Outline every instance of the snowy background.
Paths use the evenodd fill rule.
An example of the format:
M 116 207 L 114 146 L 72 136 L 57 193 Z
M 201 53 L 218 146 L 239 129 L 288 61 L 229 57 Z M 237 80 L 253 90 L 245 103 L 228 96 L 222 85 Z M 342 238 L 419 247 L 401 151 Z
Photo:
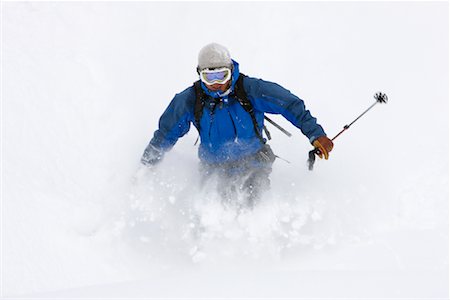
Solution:
M 2 32 L 2 212 L 1 296 L 50 298 L 75 297 L 167 297 L 378 298 L 448 298 L 448 146 L 449 59 L 448 3 L 444 2 L 142 2 L 2 2 Z M 295 135 L 291 139 L 272 128 L 274 152 L 292 163 L 276 160 L 272 177 L 272 190 L 254 211 L 241 213 L 221 207 L 213 190 L 200 190 L 197 178 L 196 130 L 183 137 L 158 168 L 133 181 L 141 155 L 157 126 L 157 120 L 174 95 L 196 81 L 196 60 L 199 49 L 211 41 L 226 45 L 244 73 L 279 83 L 301 97 L 331 137 L 374 102 L 373 93 L 383 91 L 390 97 L 388 105 L 378 105 L 337 140 L 329 161 L 317 161 L 314 172 L 306 170 L 307 153 L 311 148 L 306 138 L 283 118 L 272 117 Z

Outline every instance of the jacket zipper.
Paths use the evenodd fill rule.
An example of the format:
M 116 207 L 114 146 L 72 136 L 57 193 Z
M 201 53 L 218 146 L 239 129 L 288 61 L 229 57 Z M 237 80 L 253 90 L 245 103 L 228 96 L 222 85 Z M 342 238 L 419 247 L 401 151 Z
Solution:
M 218 104 L 214 102 L 214 106 L 210 109 L 210 113 L 209 115 L 210 117 L 209 132 L 208 131 L 209 140 L 211 140 L 211 131 L 212 125 L 214 118 L 214 113 L 216 108 Z

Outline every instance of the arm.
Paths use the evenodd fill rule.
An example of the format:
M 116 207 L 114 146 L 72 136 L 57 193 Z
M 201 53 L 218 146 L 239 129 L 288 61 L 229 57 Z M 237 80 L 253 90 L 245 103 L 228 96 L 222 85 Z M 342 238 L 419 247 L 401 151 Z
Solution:
M 190 123 L 193 119 L 193 112 L 195 100 L 195 95 L 192 86 L 181 93 L 176 95 L 173 99 L 160 118 L 159 123 L 159 128 L 155 132 L 153 137 L 144 152 L 141 158 L 141 162 L 145 165 L 152 165 L 160 161 L 163 157 L 164 153 L 170 150 L 175 145 L 179 138 L 185 135 L 190 130 Z
M 255 109 L 263 112 L 275 114 L 281 114 L 295 126 L 300 129 L 305 136 L 307 136 L 312 144 L 318 137 L 326 135 L 322 127 L 317 122 L 317 121 L 305 107 L 303 100 L 294 95 L 289 91 L 278 84 L 254 78 L 246 77 L 248 78 L 244 78 L 244 87 L 248 95 L 249 99 L 252 103 Z

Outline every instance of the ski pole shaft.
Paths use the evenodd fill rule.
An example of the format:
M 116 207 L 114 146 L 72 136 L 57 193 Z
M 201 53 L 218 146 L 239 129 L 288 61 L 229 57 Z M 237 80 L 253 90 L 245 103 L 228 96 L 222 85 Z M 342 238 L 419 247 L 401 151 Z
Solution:
M 349 124 L 344 126 L 342 130 L 336 135 L 331 139 L 333 141 L 345 131 L 350 128 L 351 124 L 352 125 L 365 114 L 371 109 L 378 103 L 380 103 L 377 101 L 373 104 L 361 114 L 354 120 Z
M 272 120 L 266 116 L 264 116 L 265 121 L 266 120 L 281 131 L 285 134 L 290 137 L 292 136 L 292 134 L 283 128 Z

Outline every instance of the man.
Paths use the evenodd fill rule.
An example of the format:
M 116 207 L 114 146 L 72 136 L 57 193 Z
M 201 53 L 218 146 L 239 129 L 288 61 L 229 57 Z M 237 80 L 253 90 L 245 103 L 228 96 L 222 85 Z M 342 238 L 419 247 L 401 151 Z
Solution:
M 165 152 L 169 151 L 181 137 L 189 131 L 191 122 L 198 129 L 201 141 L 198 152 L 203 173 L 206 177 L 217 173 L 220 177 L 219 191 L 225 200 L 232 201 L 237 191 L 243 191 L 249 204 L 251 206 L 270 185 L 269 177 L 273 163 L 276 157 L 262 135 L 264 123 L 264 113 L 281 114 L 302 132 L 318 150 L 320 158 L 328 159 L 333 143 L 326 135 L 323 129 L 306 109 L 302 100 L 277 84 L 239 74 L 239 64 L 231 58 L 228 50 L 219 44 L 214 43 L 204 46 L 199 53 L 197 71 L 201 80 L 175 96 L 159 120 L 159 126 L 141 158 L 141 162 L 148 167 L 160 162 Z

